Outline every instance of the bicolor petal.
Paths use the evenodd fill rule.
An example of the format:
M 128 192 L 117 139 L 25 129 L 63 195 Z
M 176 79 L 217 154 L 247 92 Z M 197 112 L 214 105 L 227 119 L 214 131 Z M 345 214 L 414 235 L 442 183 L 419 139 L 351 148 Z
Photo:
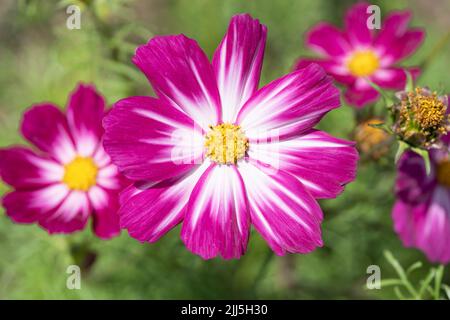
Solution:
M 201 176 L 191 194 L 181 233 L 181 237 L 188 249 L 205 259 L 209 259 L 221 255 L 224 259 L 238 258 L 245 253 L 250 229 L 250 217 L 248 211 L 248 206 L 244 183 L 238 171 L 235 166 L 218 165 L 212 164 Z
M 13 147 L 5 149 L 0 149 L 0 177 L 8 184 L 16 188 L 28 190 L 59 182 L 62 180 L 64 173 L 64 168 L 60 164 L 53 160 L 37 154 L 25 147 Z
M 21 128 L 23 136 L 41 150 L 46 152 L 59 162 L 65 164 L 71 161 L 76 155 L 76 151 L 73 139 L 70 133 L 65 115 L 55 106 L 50 104 L 41 104 L 33 107 L 24 113 Z
M 177 109 L 184 112 L 193 119 L 205 130 L 211 125 L 215 125 L 221 121 L 221 107 L 218 89 L 212 66 L 207 57 L 195 41 L 182 35 L 174 36 L 161 36 L 153 38 L 145 45 L 139 47 L 136 52 L 133 61 L 136 65 L 147 77 L 160 98 Z
M 148 97 L 131 97 L 118 102 L 113 109 L 104 119 L 105 134 L 104 139 L 104 147 L 114 162 L 125 176 L 133 180 L 150 180 L 157 181 L 180 175 L 188 171 L 201 162 L 203 151 L 203 143 L 202 130 L 196 126 L 192 119 L 178 109 L 169 106 L 160 100 Z
M 320 225 L 323 218 L 322 212 L 317 202 L 305 189 L 298 179 L 285 172 L 256 163 L 240 162 L 239 171 L 245 184 L 250 208 L 251 220 L 256 229 L 262 236 L 277 255 L 283 255 L 287 253 L 307 253 L 322 245 Z
M 101 138 L 103 134 L 102 121 L 105 111 L 105 102 L 103 97 L 96 91 L 94 86 L 88 85 L 80 84 L 70 96 L 67 109 L 67 121 L 75 143 L 78 155 L 83 156 L 92 156 L 100 144 Z
M 214 55 L 212 62 L 220 94 L 222 107 L 222 122 L 234 122 L 238 112 L 245 102 L 251 97 L 258 87 L 262 65 L 267 34 L 267 28 L 256 19 L 247 14 L 235 15 L 231 20 L 228 30 Z
M 310 129 L 319 122 L 326 113 L 340 106 L 339 90 L 333 85 L 332 80 L 321 67 L 316 64 L 311 64 L 302 69 L 298 70 L 270 83 L 259 90 L 244 106 L 238 114 L 237 121 L 245 130 L 246 136 L 252 141 L 279 139 L 281 140 L 291 136 L 300 134 Z
M 147 188 L 144 185 L 139 188 L 135 185 L 126 189 L 121 196 L 121 207 L 119 212 L 121 228 L 127 229 L 131 237 L 143 242 L 155 242 L 166 233 L 181 222 L 185 214 L 185 210 L 191 193 L 200 177 L 209 166 L 206 162 L 202 165 L 181 177 L 167 180 L 153 185 Z
M 344 190 L 344 186 L 355 179 L 358 155 L 353 142 L 335 138 L 321 131 L 316 130 L 312 130 L 300 136 L 275 143 L 260 144 L 252 145 L 249 151 L 249 157 L 288 173 L 300 180 L 306 190 L 315 198 L 334 198 Z

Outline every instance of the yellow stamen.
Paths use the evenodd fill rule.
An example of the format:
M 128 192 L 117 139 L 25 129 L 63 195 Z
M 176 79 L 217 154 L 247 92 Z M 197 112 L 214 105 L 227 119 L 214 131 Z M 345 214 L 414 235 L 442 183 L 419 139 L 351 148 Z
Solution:
M 211 160 L 220 164 L 236 164 L 238 160 L 244 157 L 249 145 L 248 140 L 245 136 L 240 126 L 226 123 L 214 126 L 210 126 L 211 131 L 208 132 L 205 136 L 205 140 L 206 154 Z
M 440 162 L 437 167 L 437 179 L 439 183 L 445 186 L 450 188 L 450 160 L 445 160 L 441 162 Z
M 351 74 L 358 77 L 370 76 L 379 68 L 380 62 L 378 57 L 373 51 L 367 50 L 362 51 L 357 51 L 350 57 L 348 61 L 347 66 Z
M 98 169 L 92 158 L 88 157 L 76 157 L 73 161 L 66 165 L 65 166 L 65 173 L 63 178 L 63 182 L 71 189 L 74 190 L 87 191 L 96 184 Z
M 410 99 L 411 109 L 415 115 L 415 119 L 422 129 L 426 129 L 435 128 L 439 126 L 444 119 L 446 111 L 446 107 L 444 103 L 439 99 L 436 92 L 434 92 L 430 95 L 425 95 L 421 94 L 421 88 L 416 88 L 416 92 L 409 93 Z

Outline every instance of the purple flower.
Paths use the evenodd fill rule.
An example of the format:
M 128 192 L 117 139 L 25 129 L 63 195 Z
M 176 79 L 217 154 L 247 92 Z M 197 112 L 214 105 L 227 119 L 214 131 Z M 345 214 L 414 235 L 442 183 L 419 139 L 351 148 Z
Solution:
M 3 201 L 6 213 L 16 223 L 37 223 L 51 233 L 70 233 L 84 228 L 90 216 L 92 215 L 94 233 L 101 238 L 110 238 L 119 234 L 119 220 L 117 212 L 119 205 L 118 194 L 125 186 L 125 179 L 119 174 L 116 166 L 112 164 L 101 143 L 103 132 L 101 123 L 105 112 L 105 101 L 95 90 L 93 86 L 80 84 L 70 97 L 66 115 L 52 104 L 46 103 L 34 106 L 24 113 L 21 128 L 22 135 L 37 148 L 36 150 L 21 146 L 14 146 L 0 150 L 0 175 L 4 182 L 16 189 L 5 195 Z
M 288 252 L 307 253 L 322 245 L 320 225 L 324 216 L 315 198 L 333 198 L 343 190 L 343 186 L 355 178 L 357 154 L 353 143 L 335 138 L 323 132 L 312 129 L 328 111 L 339 107 L 339 92 L 321 67 L 314 64 L 289 74 L 258 89 L 267 31 L 265 26 L 247 15 L 239 15 L 232 18 L 228 31 L 215 53 L 211 63 L 195 41 L 183 35 L 156 37 L 137 49 L 133 61 L 149 79 L 159 98 L 143 97 L 130 97 L 117 102 L 104 121 L 105 133 L 105 149 L 124 174 L 136 183 L 121 194 L 120 223 L 131 236 L 143 242 L 154 242 L 182 221 L 181 238 L 190 250 L 206 259 L 219 255 L 227 259 L 240 257 L 246 250 L 251 223 L 279 256 Z
M 433 262 L 448 263 L 450 259 L 450 159 L 449 154 L 450 136 L 446 135 L 444 139 L 445 147 L 441 149 L 434 149 L 430 150 L 431 166 L 431 173 L 427 175 L 423 158 L 410 150 L 402 156 L 398 166 L 398 175 L 396 185 L 397 200 L 393 209 L 393 216 L 395 229 L 406 247 L 415 247 L 425 252 L 429 260 Z
M 309 31 L 306 38 L 306 45 L 320 55 L 320 59 L 301 59 L 297 62 L 296 69 L 301 68 L 312 62 L 318 63 L 339 82 L 347 87 L 345 97 L 348 103 L 359 108 L 376 101 L 379 97 L 379 93 L 369 85 L 366 78 L 385 89 L 401 90 L 405 87 L 406 79 L 404 68 L 396 66 L 399 62 L 414 52 L 422 42 L 425 34 L 423 30 L 416 28 L 412 29 L 407 27 L 411 18 L 411 13 L 407 11 L 392 12 L 385 20 L 380 31 L 371 30 L 366 26 L 370 15 L 367 11 L 368 3 L 357 3 L 347 11 L 345 22 L 345 27 L 343 31 L 328 23 L 320 23 Z M 416 67 L 411 70 L 413 77 L 417 77 L 419 71 Z

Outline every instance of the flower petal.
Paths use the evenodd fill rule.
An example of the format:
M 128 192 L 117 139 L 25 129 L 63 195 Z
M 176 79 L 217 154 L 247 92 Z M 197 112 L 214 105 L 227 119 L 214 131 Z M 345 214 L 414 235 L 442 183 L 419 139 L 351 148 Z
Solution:
M 368 104 L 373 103 L 378 100 L 380 96 L 376 90 L 370 87 L 366 89 L 358 89 L 354 86 L 352 86 L 347 89 L 344 95 L 346 102 L 358 108 L 361 108 Z
M 407 80 L 405 68 L 391 67 L 391 68 L 381 69 L 372 76 L 372 80 L 381 87 L 387 89 L 404 90 Z M 420 72 L 419 68 L 412 68 L 408 70 L 410 72 L 413 79 L 417 78 Z
M 118 211 L 119 207 L 118 192 L 116 191 L 106 190 L 98 186 L 94 186 L 89 190 L 88 195 L 91 204 L 93 208 L 93 228 L 96 235 L 100 238 L 105 239 L 109 239 L 120 234 L 120 228 Z
M 202 174 L 209 166 L 207 161 L 196 169 L 186 174 L 182 178 L 167 180 L 153 185 L 147 188 L 145 186 L 139 187 L 137 185 L 131 186 L 124 190 L 121 194 L 121 207 L 119 212 L 121 228 L 127 229 L 131 237 L 143 242 L 155 242 L 170 230 L 182 221 L 191 192 Z
M 243 182 L 235 166 L 224 166 L 212 164 L 202 175 L 192 192 L 189 202 L 181 233 L 181 237 L 189 250 L 205 259 L 213 258 L 220 254 L 225 259 L 238 258 L 245 253 L 249 234 L 250 220 L 247 199 Z
M 267 30 L 265 26 L 259 23 L 259 20 L 253 18 L 247 14 L 236 15 L 232 18 L 227 32 L 220 45 L 215 52 L 213 59 L 213 65 L 220 94 L 222 106 L 222 112 L 223 122 L 227 122 L 234 123 L 237 113 L 243 105 L 250 97 L 257 90 L 263 61 L 264 51 L 267 34 Z
M 390 58 L 392 64 L 397 62 L 407 57 L 413 53 L 420 46 L 423 41 L 425 37 L 425 32 L 421 29 L 409 29 L 402 37 L 398 38 L 396 42 L 391 46 L 388 51 L 386 51 L 385 55 Z
M 302 69 L 312 63 L 315 63 L 319 65 L 330 75 L 337 81 L 344 84 L 349 85 L 353 85 L 357 79 L 349 73 L 348 69 L 341 63 L 333 60 L 321 59 L 305 58 L 301 58 L 295 63 L 294 70 Z
M 309 253 L 322 244 L 320 225 L 323 218 L 322 212 L 316 201 L 304 188 L 298 180 L 286 172 L 254 163 L 243 162 L 239 163 L 239 171 L 244 181 L 250 207 L 251 220 L 256 229 L 263 237 L 277 255 L 283 255 L 287 252 L 296 253 Z
M 356 4 L 351 7 L 346 14 L 345 20 L 345 24 L 347 35 L 349 40 L 353 46 L 365 46 L 371 44 L 373 36 L 371 30 L 367 26 L 367 21 L 370 15 L 367 11 L 369 4 L 364 2 Z
M 51 234 L 56 233 L 71 233 L 83 229 L 87 222 L 90 214 L 91 208 L 87 194 L 83 191 L 70 191 L 70 192 L 57 209 L 49 215 L 47 215 L 42 219 L 39 220 L 39 224 Z
M 340 106 L 339 90 L 333 85 L 331 77 L 327 76 L 324 70 L 316 64 L 311 64 L 303 69 L 295 71 L 281 78 L 270 83 L 259 90 L 244 106 L 238 114 L 237 121 L 244 129 L 247 137 L 251 140 L 283 139 L 310 129 L 329 111 Z
M 396 43 L 400 37 L 404 35 L 408 28 L 408 25 L 411 19 L 412 15 L 410 11 L 397 11 L 389 14 L 384 21 L 382 27 L 379 32 L 373 44 L 384 51 L 388 51 L 390 47 Z
M 133 61 L 148 78 L 159 97 L 178 109 L 184 112 L 193 119 L 205 130 L 211 125 L 215 125 L 221 121 L 221 108 L 218 90 L 212 66 L 207 57 L 195 41 L 182 35 L 174 36 L 159 36 L 152 39 L 145 45 L 139 47 L 136 52 Z
M 334 198 L 343 191 L 345 184 L 353 181 L 356 175 L 356 170 L 358 155 L 353 142 L 348 141 L 335 138 L 322 131 L 312 130 L 303 135 L 276 143 L 250 145 L 249 157 L 288 173 L 300 180 L 306 190 L 315 198 Z
M 44 186 L 61 181 L 64 175 L 64 168 L 58 163 L 50 159 L 39 156 L 29 149 L 24 147 L 12 147 L 5 149 L 0 149 L 0 176 L 7 184 L 20 189 L 27 189 Z
M 329 56 L 335 58 L 344 55 L 352 49 L 352 48 L 347 39 L 345 34 L 333 25 L 326 23 L 319 23 L 307 33 L 306 38 L 306 46 L 311 48 L 318 53 L 324 56 Z
M 69 191 L 64 184 L 56 184 L 48 186 L 39 189 L 26 191 L 16 191 L 6 194 L 3 199 L 3 206 L 5 207 L 6 213 L 12 220 L 18 223 L 30 223 L 38 221 L 54 212 L 57 208 L 68 195 Z
M 76 152 L 72 137 L 71 137 L 65 115 L 56 107 L 50 104 L 41 104 L 33 107 L 24 113 L 21 128 L 23 136 L 41 150 L 47 152 L 58 161 L 65 164 L 73 160 L 76 155 Z
M 78 154 L 82 156 L 92 156 L 99 144 L 101 138 L 103 134 L 102 121 L 105 111 L 105 102 L 102 96 L 96 91 L 94 86 L 88 85 L 80 84 L 71 95 L 68 102 L 67 117 L 68 124 L 75 142 Z
M 429 260 L 433 262 L 446 263 L 450 262 L 450 189 L 443 187 L 437 187 L 434 192 L 432 199 L 427 212 L 423 219 L 423 220 L 418 221 L 417 230 L 417 247 L 425 252 Z
M 180 111 L 167 105 L 160 100 L 148 97 L 130 97 L 117 102 L 115 106 L 104 119 L 105 134 L 104 139 L 104 147 L 114 163 L 125 176 L 133 180 L 150 180 L 157 181 L 180 175 L 192 169 L 201 160 L 203 152 L 203 139 L 201 131 L 187 115 Z

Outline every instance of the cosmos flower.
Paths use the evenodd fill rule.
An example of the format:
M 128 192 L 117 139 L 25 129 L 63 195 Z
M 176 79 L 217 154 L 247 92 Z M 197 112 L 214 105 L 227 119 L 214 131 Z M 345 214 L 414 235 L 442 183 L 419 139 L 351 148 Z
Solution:
M 423 158 L 417 154 L 411 151 L 406 152 L 400 160 L 398 167 L 398 175 L 396 185 L 397 200 L 392 213 L 396 232 L 398 233 L 405 246 L 418 248 L 425 253 L 431 262 L 450 263 L 450 158 L 449 154 L 450 136 L 448 135 L 443 138 L 445 145 L 442 149 L 434 149 L 430 150 L 431 166 L 431 173 L 427 175 Z
M 313 128 L 328 111 L 339 107 L 339 92 L 321 67 L 314 64 L 275 80 L 258 90 L 266 37 L 266 27 L 247 15 L 239 15 L 232 18 L 228 31 L 216 51 L 211 63 L 196 42 L 183 35 L 153 37 L 146 45 L 138 48 L 133 61 L 147 77 L 158 97 L 130 97 L 117 102 L 104 121 L 105 133 L 104 146 L 113 161 L 126 176 L 136 182 L 121 194 L 120 222 L 131 236 L 143 242 L 154 242 L 182 221 L 181 237 L 188 249 L 206 259 L 220 255 L 227 259 L 240 257 L 246 250 L 251 223 L 277 255 L 296 253 L 307 253 L 322 245 L 320 224 L 324 216 L 315 198 L 333 198 L 343 190 L 343 186 L 355 178 L 357 154 L 353 143 L 336 138 Z
M 101 122 L 105 112 L 105 102 L 93 86 L 80 84 L 69 98 L 66 115 L 51 103 L 40 104 L 32 107 L 24 113 L 20 131 L 26 139 L 34 145 L 37 149 L 21 146 L 14 146 L 0 150 L 0 175 L 4 182 L 16 189 L 5 195 L 3 201 L 6 213 L 16 223 L 37 223 L 50 233 L 70 233 L 84 228 L 90 216 L 93 216 L 93 228 L 96 235 L 101 238 L 110 238 L 119 234 L 120 230 L 117 212 L 119 207 L 118 192 L 125 187 L 125 180 L 119 173 L 104 150 L 101 142 L 103 133 Z
M 400 90 L 404 88 L 406 81 L 405 69 L 396 65 L 402 60 L 413 53 L 421 44 L 425 34 L 422 29 L 407 27 L 411 18 L 411 13 L 407 11 L 391 12 L 385 20 L 379 31 L 369 29 L 366 24 L 370 15 L 367 11 L 368 3 L 357 3 L 347 11 L 345 22 L 345 26 L 343 31 L 328 23 L 321 23 L 311 29 L 306 35 L 306 45 L 322 57 L 315 59 L 301 58 L 297 63 L 296 68 L 302 68 L 309 63 L 314 62 L 319 64 L 339 82 L 346 86 L 345 98 L 348 103 L 357 107 L 362 107 L 379 99 L 379 93 L 368 84 L 368 79 L 384 89 Z M 415 78 L 418 74 L 419 70 L 415 67 L 409 70 Z

